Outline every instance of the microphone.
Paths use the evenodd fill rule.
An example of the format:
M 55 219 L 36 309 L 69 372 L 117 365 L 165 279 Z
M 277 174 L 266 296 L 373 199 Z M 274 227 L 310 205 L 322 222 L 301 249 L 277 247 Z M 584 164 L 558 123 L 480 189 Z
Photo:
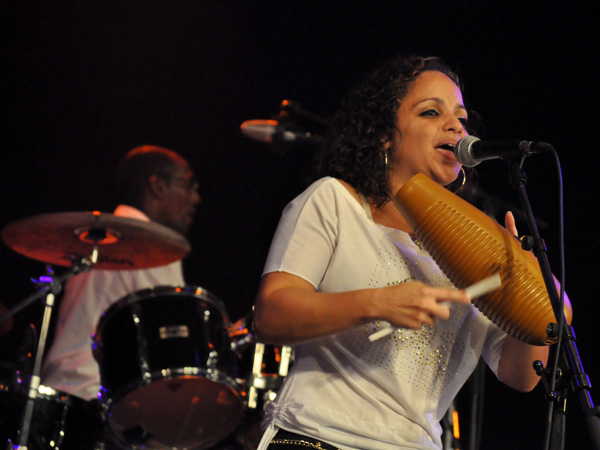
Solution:
M 284 125 L 275 120 L 265 120 L 257 119 L 243 122 L 240 127 L 242 133 L 252 139 L 270 144 L 275 143 L 306 143 L 318 145 L 322 142 L 322 137 L 313 133 L 292 128 Z
M 549 143 L 542 142 L 513 140 L 507 141 L 484 141 L 474 136 L 466 136 L 458 141 L 454 149 L 454 153 L 458 162 L 467 167 L 477 166 L 480 162 L 491 159 L 515 159 L 524 158 L 533 154 L 544 152 L 553 148 Z

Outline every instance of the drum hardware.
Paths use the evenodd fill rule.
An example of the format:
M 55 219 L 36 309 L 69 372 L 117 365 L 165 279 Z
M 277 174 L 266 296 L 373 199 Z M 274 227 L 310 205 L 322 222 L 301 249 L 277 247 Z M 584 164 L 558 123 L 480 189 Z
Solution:
M 277 392 L 288 373 L 292 357 L 292 347 L 288 346 L 283 346 L 274 350 L 278 367 L 276 373 L 267 373 L 263 371 L 265 352 L 266 347 L 264 343 L 256 342 L 252 371 L 248 381 L 248 409 L 256 410 L 259 406 L 259 392 L 263 392 L 261 405 L 263 409 L 269 403 L 275 399 Z
M 39 394 L 41 366 L 55 299 L 66 280 L 80 273 L 90 271 L 92 267 L 116 270 L 147 268 L 163 265 L 183 258 L 190 250 L 189 243 L 181 234 L 161 225 L 94 211 L 85 212 L 45 214 L 15 221 L 2 229 L 2 239 L 6 245 L 18 253 L 41 262 L 68 267 L 67 271 L 58 277 L 48 276 L 42 278 L 37 282 L 42 287 L 0 317 L 0 324 L 38 299 L 45 298 L 45 307 L 31 374 L 25 388 L 26 398 L 18 434 L 19 443 L 12 448 L 22 450 L 27 449 L 35 402 Z
M 95 211 L 93 212 L 69 212 L 44 214 L 19 220 L 7 225 L 2 231 L 2 240 L 11 248 L 17 252 L 32 259 L 49 264 L 69 267 L 83 255 L 92 255 L 95 268 L 107 270 L 126 270 L 148 268 L 165 265 L 183 258 L 190 252 L 190 243 L 179 233 L 161 224 L 116 216 L 112 214 Z
M 243 371 L 246 377 L 239 380 L 245 387 L 246 408 L 252 413 L 262 413 L 266 404 L 275 399 L 278 390 L 287 375 L 293 361 L 293 346 L 273 346 L 259 342 L 251 332 L 252 313 L 240 319 L 229 327 L 229 335 L 232 340 L 232 350 L 240 360 L 249 362 L 251 365 L 244 364 Z M 244 353 L 250 346 L 253 351 L 250 357 Z
M 40 384 L 36 393 L 27 443 L 27 448 L 31 450 L 44 450 L 51 448 L 66 450 L 100 450 L 102 445 L 100 441 L 103 430 L 99 405 Z M 21 445 L 12 445 L 19 440 L 20 420 L 18 416 L 24 408 L 28 394 L 28 384 L 19 384 L 19 380 L 25 383 L 24 377 L 16 375 L 13 380 L 5 384 L 0 381 L 0 398 L 2 406 L 0 410 L 0 435 L 3 441 L 8 443 L 6 449 L 25 448 Z
M 217 366 L 218 356 L 219 356 L 217 352 L 213 350 L 213 351 L 210 352 L 206 363 L 207 367 L 207 376 L 212 379 L 217 379 L 219 375 L 219 372 Z
M 139 269 L 160 266 L 182 259 L 191 250 L 188 241 L 179 233 L 157 223 L 115 216 L 109 213 L 93 212 L 73 212 L 46 214 L 31 217 L 12 222 L 2 229 L 2 239 L 7 246 L 18 253 L 30 258 L 47 264 L 63 266 L 72 268 L 60 277 L 48 276 L 40 278 L 38 282 L 44 288 L 21 302 L 0 317 L 0 323 L 6 321 L 18 312 L 36 300 L 44 296 L 52 288 L 58 293 L 67 279 L 79 273 L 86 272 L 94 268 L 108 270 L 118 270 Z
M 249 334 L 245 335 L 247 336 L 242 337 L 235 341 L 232 341 L 231 346 L 232 351 L 240 356 L 245 350 L 254 344 L 254 336 Z
M 287 346 L 280 347 L 266 344 L 256 341 L 248 334 L 236 334 L 240 341 L 251 341 L 253 349 L 252 356 L 246 355 L 241 357 L 244 363 L 244 371 L 246 378 L 240 381 L 245 386 L 246 414 L 243 424 L 235 435 L 235 442 L 244 450 L 253 450 L 257 448 L 262 434 L 260 425 L 267 405 L 276 399 L 277 393 L 293 362 L 294 353 L 293 347 Z M 247 333 L 249 327 L 244 327 Z
M 235 380 L 235 358 L 227 327 L 229 319 L 223 304 L 207 290 L 197 287 L 158 286 L 129 294 L 111 305 L 100 319 L 93 336 L 93 353 L 100 367 L 101 389 L 100 399 L 103 406 L 103 415 L 111 432 L 120 443 L 134 449 L 159 448 L 209 448 L 231 435 L 243 418 L 243 395 L 241 387 Z
M 160 339 L 179 338 L 189 338 L 189 330 L 187 326 L 169 326 L 167 327 L 159 327 L 159 333 Z
M 12 328 L 14 324 L 14 321 L 12 317 L 11 317 L 4 320 L 0 321 L 0 336 L 1 336 L 9 332 Z M 8 309 L 4 305 L 0 303 L 0 317 L 3 317 L 8 311 Z
M 237 321 L 229 326 L 228 327 L 228 331 L 231 342 L 231 351 L 237 356 L 240 361 L 246 357 L 245 352 L 249 349 L 254 347 L 255 341 L 255 336 L 251 333 L 249 324 L 252 320 L 252 314 L 241 318 Z M 242 381 L 245 383 L 246 380 Z
M 1 318 L 0 321 L 4 320 L 24 308 L 38 299 L 45 298 L 43 318 L 34 359 L 32 372 L 27 383 L 25 406 L 22 415 L 18 440 L 19 442 L 15 449 L 23 450 L 27 450 L 27 446 L 32 417 L 40 383 L 40 376 L 42 361 L 51 320 L 51 317 L 55 299 L 62 289 L 63 283 L 69 278 L 81 272 L 89 271 L 92 266 L 92 261 L 84 257 L 61 276 L 57 277 L 47 277 L 48 281 L 39 283 L 43 287 L 35 293 L 28 297 Z

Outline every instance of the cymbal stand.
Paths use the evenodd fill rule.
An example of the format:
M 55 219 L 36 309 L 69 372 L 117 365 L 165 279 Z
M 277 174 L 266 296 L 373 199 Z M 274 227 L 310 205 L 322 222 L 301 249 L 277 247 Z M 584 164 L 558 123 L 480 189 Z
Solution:
M 30 304 L 39 299 L 45 296 L 45 307 L 32 372 L 27 384 L 27 400 L 22 414 L 18 439 L 18 445 L 7 444 L 7 450 L 27 450 L 27 444 L 29 437 L 29 433 L 35 402 L 37 396 L 40 383 L 40 375 L 43 356 L 51 320 L 51 316 L 55 298 L 60 292 L 65 281 L 75 275 L 89 271 L 97 260 L 98 255 L 97 246 L 95 246 L 91 256 L 82 258 L 63 274 L 55 278 L 53 276 L 50 282 L 43 283 L 45 286 L 19 303 L 16 307 L 12 309 L 0 318 L 0 322 L 10 317 Z
M 588 375 L 584 372 L 582 363 L 577 349 L 573 327 L 569 326 L 565 318 L 563 303 L 559 298 L 547 255 L 545 245 L 539 233 L 525 187 L 527 178 L 522 168 L 525 157 L 507 161 L 510 182 L 512 187 L 517 191 L 526 217 L 533 244 L 532 249 L 538 260 L 552 306 L 558 323 L 548 325 L 548 336 L 559 338 L 555 349 L 557 353 L 564 352 L 564 359 L 569 367 L 570 381 L 569 385 L 579 397 L 586 420 L 590 441 L 595 450 L 600 450 L 600 408 L 594 404 L 591 394 L 591 385 Z M 564 436 L 559 436 L 564 430 L 564 411 L 560 411 L 566 401 L 566 396 L 562 393 L 557 392 L 554 374 L 551 375 L 548 384 L 549 388 L 547 394 L 550 419 L 546 436 L 545 448 L 549 448 L 553 441 L 553 448 L 562 448 L 564 444 Z M 552 152 L 558 161 L 557 153 L 552 147 Z M 552 430 L 552 424 L 559 425 L 557 429 Z M 536 370 L 545 370 L 537 367 Z

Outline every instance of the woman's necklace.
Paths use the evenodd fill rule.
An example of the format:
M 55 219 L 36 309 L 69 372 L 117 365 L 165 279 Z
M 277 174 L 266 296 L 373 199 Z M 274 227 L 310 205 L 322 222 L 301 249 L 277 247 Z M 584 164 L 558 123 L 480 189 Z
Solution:
M 422 244 L 413 233 L 409 233 L 409 235 L 413 243 L 421 250 L 423 250 L 423 246 Z
M 395 208 L 391 202 L 379 209 L 371 205 L 371 214 L 374 221 L 382 225 L 402 231 L 407 233 L 414 244 L 421 250 L 423 250 L 423 246 L 409 227 L 402 215 Z

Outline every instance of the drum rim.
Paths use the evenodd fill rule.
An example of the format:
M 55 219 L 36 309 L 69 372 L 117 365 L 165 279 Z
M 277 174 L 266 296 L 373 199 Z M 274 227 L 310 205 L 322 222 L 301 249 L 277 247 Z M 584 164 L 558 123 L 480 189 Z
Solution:
M 35 400 L 43 400 L 61 404 L 68 407 L 73 407 L 83 409 L 88 409 L 100 413 L 98 405 L 92 400 L 87 400 L 69 392 L 60 390 L 45 384 L 39 384 L 36 393 Z M 15 378 L 9 380 L 0 377 L 0 392 L 2 393 L 25 397 L 26 399 L 31 375 L 22 375 L 18 377 L 19 381 Z
M 135 380 L 117 391 L 111 393 L 109 390 L 102 387 L 99 393 L 100 403 L 106 410 L 106 414 L 109 415 L 114 405 L 120 401 L 128 394 L 146 386 L 153 384 L 158 381 L 176 379 L 190 376 L 205 379 L 225 386 L 231 391 L 240 402 L 240 404 L 243 408 L 242 387 L 235 379 L 221 371 L 212 369 L 208 370 L 204 368 L 187 366 L 172 369 L 170 368 L 152 372 L 142 380 Z M 163 375 L 163 370 L 169 370 L 171 374 L 167 376 Z
M 225 328 L 232 323 L 226 308 L 224 302 L 210 291 L 200 286 L 190 285 L 159 285 L 137 290 L 129 293 L 121 297 L 109 306 L 102 314 L 98 320 L 91 339 L 95 342 L 95 336 L 103 323 L 117 311 L 126 306 L 136 303 L 141 300 L 164 296 L 182 297 L 180 296 L 195 298 L 210 304 L 217 308 L 222 317 Z
M 112 395 L 106 390 L 101 389 L 99 397 L 103 422 L 105 423 L 111 434 L 118 442 L 128 445 L 133 445 L 123 438 L 113 427 L 112 416 L 120 401 L 124 399 L 128 394 L 132 393 L 141 388 L 152 385 L 159 379 L 166 380 L 179 378 L 182 376 L 193 376 L 208 379 L 228 389 L 230 394 L 232 393 L 238 404 L 235 408 L 237 412 L 237 419 L 230 424 L 231 429 L 227 430 L 222 436 L 215 436 L 213 445 L 232 433 L 239 425 L 243 419 L 246 407 L 242 392 L 242 386 L 229 376 L 220 372 L 212 373 L 210 377 L 197 376 L 208 371 L 206 369 L 195 367 L 183 367 L 185 368 L 170 369 L 173 375 L 167 376 L 155 372 L 148 378 L 143 381 L 139 380 L 128 385 Z M 134 445 L 130 448 L 139 448 Z M 190 370 L 196 373 L 189 373 Z

